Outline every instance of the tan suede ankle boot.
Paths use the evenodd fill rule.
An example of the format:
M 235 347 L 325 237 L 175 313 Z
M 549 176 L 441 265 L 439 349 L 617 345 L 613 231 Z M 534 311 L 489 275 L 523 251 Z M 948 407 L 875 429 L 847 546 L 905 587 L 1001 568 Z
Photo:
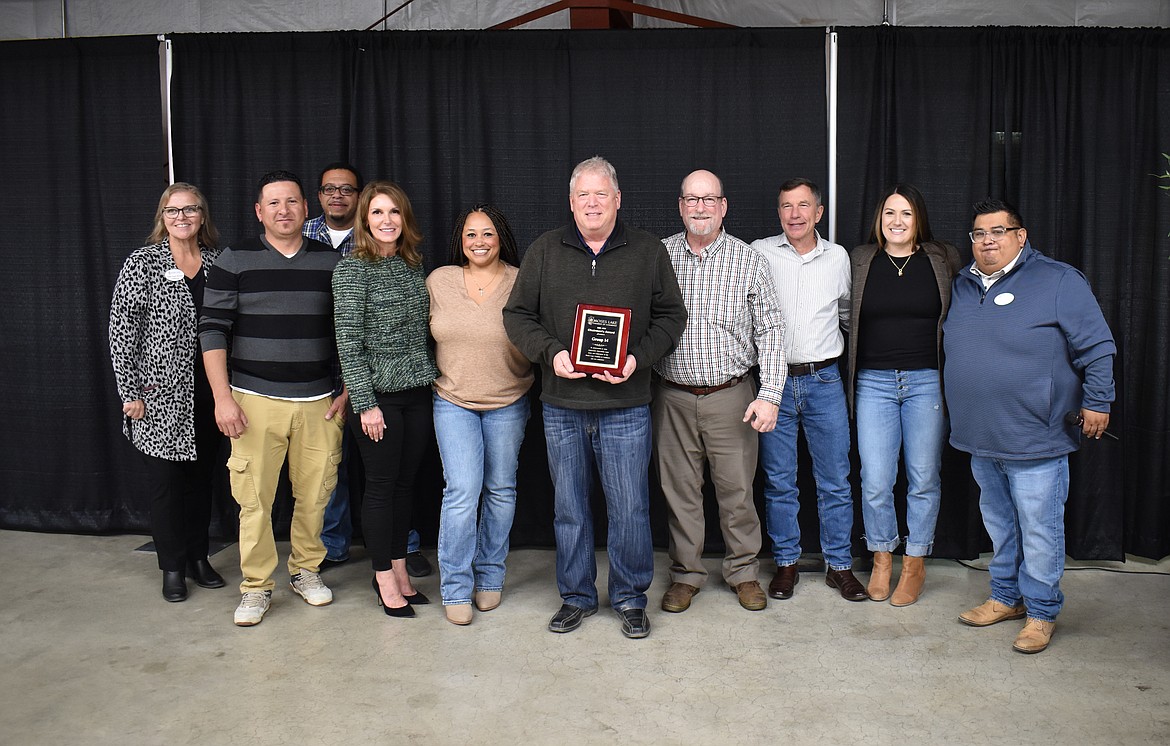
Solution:
M 922 590 L 925 579 L 925 572 L 924 557 L 904 556 L 902 564 L 902 568 L 899 582 L 890 601 L 891 605 L 898 607 L 907 606 L 916 602 Z
M 890 586 L 892 566 L 892 553 L 878 551 L 873 554 L 873 566 L 867 588 L 871 600 L 878 601 L 885 601 L 890 595 Z

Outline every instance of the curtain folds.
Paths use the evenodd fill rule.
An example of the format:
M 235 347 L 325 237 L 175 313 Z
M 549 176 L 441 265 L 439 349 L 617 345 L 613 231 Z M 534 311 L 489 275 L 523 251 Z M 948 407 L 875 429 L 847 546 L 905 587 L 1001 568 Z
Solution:
M 568 221 L 567 180 L 574 163 L 598 153 L 615 163 L 623 192 L 622 219 L 663 236 L 679 231 L 676 186 L 695 167 L 720 174 L 729 200 L 728 231 L 746 240 L 777 234 L 776 187 L 797 174 L 828 185 L 825 31 L 823 29 L 213 34 L 173 36 L 172 104 L 175 177 L 203 188 L 226 244 L 257 232 L 254 186 L 261 173 L 281 167 L 300 174 L 314 215 L 316 176 L 326 162 L 349 159 L 369 178 L 388 177 L 404 185 L 422 224 L 427 269 L 445 263 L 454 215 L 475 201 L 492 201 L 505 212 L 522 247 L 542 232 Z M 1018 203 L 1037 249 L 1079 267 L 1089 277 L 1118 342 L 1118 395 L 1111 427 L 1123 440 L 1088 444 L 1074 459 L 1068 521 L 1069 554 L 1083 559 L 1170 555 L 1170 453 L 1167 440 L 1170 320 L 1170 197 L 1156 188 L 1170 139 L 1170 34 L 1167 30 L 971 28 L 839 28 L 838 241 L 849 248 L 866 240 L 879 190 L 896 179 L 914 182 L 926 195 L 935 232 L 969 257 L 969 204 L 990 194 Z M 142 243 L 166 177 L 156 41 L 151 37 L 0 43 L 4 100 L 17 103 L 0 112 L 0 163 L 9 177 L 0 188 L 0 267 L 10 286 L 2 302 L 4 421 L 20 424 L 2 434 L 0 527 L 89 532 L 140 530 L 148 525 L 137 462 L 122 438 L 105 337 L 110 291 L 125 255 Z M 965 456 L 948 449 L 944 461 L 944 499 L 935 556 L 971 557 L 987 547 Z M 552 503 L 539 416 L 534 415 L 522 454 L 515 545 L 552 545 Z M 434 453 L 425 465 L 416 524 L 432 541 L 443 479 Z M 815 490 L 802 481 L 805 550 L 816 551 Z M 666 544 L 661 497 L 652 500 L 655 543 Z M 708 547 L 718 552 L 718 529 L 712 509 Z
M 1088 277 L 1118 344 L 1115 374 L 1118 395 L 1109 427 L 1122 440 L 1087 443 L 1072 460 L 1067 525 L 1069 555 L 1085 559 L 1119 559 L 1126 553 L 1159 558 L 1170 554 L 1170 496 L 1166 464 L 1170 461 L 1166 395 L 1170 388 L 1170 355 L 1167 348 L 1170 313 L 1165 290 L 1170 280 L 1170 200 L 1156 189 L 1162 153 L 1170 148 L 1170 31 L 1149 29 L 969 29 L 867 28 L 840 31 L 841 163 L 862 165 L 842 170 L 841 187 L 842 225 L 855 224 L 855 241 L 864 241 L 880 189 L 896 180 L 914 182 L 926 196 L 935 235 L 954 243 L 969 260 L 969 205 L 986 196 L 1006 198 L 1019 206 L 1036 249 L 1079 268 Z M 939 529 L 942 552 L 964 554 L 985 544 L 971 501 L 978 497 L 958 454 L 948 454 L 958 467 L 947 471 Z
M 148 508 L 141 493 L 139 465 L 121 432 L 121 404 L 115 389 L 108 349 L 107 321 L 113 284 L 124 260 L 150 233 L 158 197 L 166 184 L 157 42 L 152 36 L 0 43 L 0 99 L 0 174 L 0 274 L 6 286 L 0 301 L 0 333 L 4 353 L 0 358 L 0 417 L 6 424 L 0 434 L 0 524 L 6 528 L 93 532 L 139 528 L 147 524 Z

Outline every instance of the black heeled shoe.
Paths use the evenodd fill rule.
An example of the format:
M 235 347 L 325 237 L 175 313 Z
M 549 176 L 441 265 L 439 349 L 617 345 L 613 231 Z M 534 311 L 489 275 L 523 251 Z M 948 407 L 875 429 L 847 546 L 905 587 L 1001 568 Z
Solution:
M 403 595 L 409 604 L 414 605 L 424 605 L 430 603 L 428 598 L 421 592 L 416 590 L 416 592 L 412 595 Z
M 188 589 L 186 585 L 182 571 L 163 571 L 163 578 L 162 595 L 167 602 L 181 602 L 186 600 L 188 596 Z
M 409 601 L 405 606 L 396 608 L 387 606 L 384 604 L 376 576 L 372 578 L 372 586 L 377 598 L 379 605 L 387 616 L 403 618 L 415 617 L 415 612 Z
M 207 558 L 188 561 L 186 571 L 187 577 L 193 578 L 198 586 L 211 589 L 224 587 L 226 584 L 224 579 L 210 564 Z

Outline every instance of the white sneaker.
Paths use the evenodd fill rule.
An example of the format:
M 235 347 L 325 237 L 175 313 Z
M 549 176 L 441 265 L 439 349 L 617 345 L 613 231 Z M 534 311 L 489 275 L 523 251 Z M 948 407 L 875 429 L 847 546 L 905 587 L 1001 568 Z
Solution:
M 303 570 L 291 578 L 291 588 L 308 603 L 314 606 L 322 606 L 330 604 L 333 599 L 332 591 L 324 584 L 318 573 Z
M 238 626 L 253 626 L 259 624 L 270 607 L 272 593 L 269 589 L 264 591 L 251 591 L 243 594 L 241 601 L 234 614 L 234 623 Z

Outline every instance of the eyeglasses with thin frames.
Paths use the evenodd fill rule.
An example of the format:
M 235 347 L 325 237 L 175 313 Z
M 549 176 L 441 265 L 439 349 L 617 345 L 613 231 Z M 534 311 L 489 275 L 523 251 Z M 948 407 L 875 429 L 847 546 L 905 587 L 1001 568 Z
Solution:
M 339 192 L 344 196 L 351 196 L 357 193 L 357 189 L 355 187 L 348 185 L 339 185 L 327 184 L 319 187 L 319 192 L 324 194 L 327 196 L 331 196 L 338 192 Z
M 724 197 L 720 196 L 709 195 L 701 197 L 688 195 L 680 198 L 683 203 L 688 207 L 694 207 L 701 201 L 705 207 L 714 207 Z
M 1004 227 L 999 226 L 986 230 L 979 229 L 968 233 L 973 243 L 982 243 L 988 235 L 994 240 L 997 242 L 1003 239 L 1009 231 L 1017 231 L 1023 228 L 1019 226 L 1013 227 Z

